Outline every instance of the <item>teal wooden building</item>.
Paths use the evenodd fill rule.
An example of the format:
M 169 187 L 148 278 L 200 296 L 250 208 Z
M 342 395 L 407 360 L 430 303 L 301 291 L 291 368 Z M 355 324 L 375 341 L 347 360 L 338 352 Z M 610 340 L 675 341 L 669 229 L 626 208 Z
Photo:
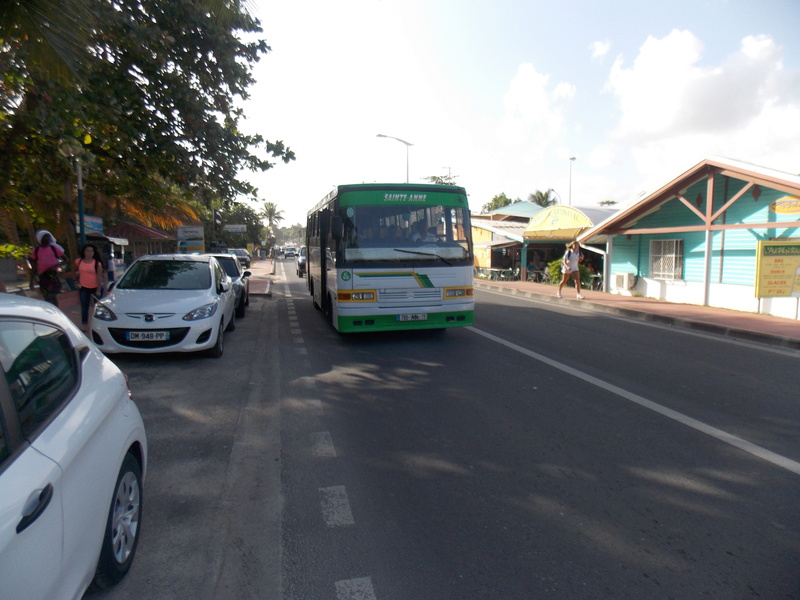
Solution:
M 796 319 L 800 318 L 800 176 L 785 173 L 733 160 L 710 158 L 703 161 L 659 189 L 580 235 L 579 242 L 586 244 L 605 243 L 606 259 L 604 270 L 606 291 L 624 294 L 637 294 L 673 302 L 714 306 Z M 771 259 L 764 254 L 773 248 L 781 253 L 781 258 Z

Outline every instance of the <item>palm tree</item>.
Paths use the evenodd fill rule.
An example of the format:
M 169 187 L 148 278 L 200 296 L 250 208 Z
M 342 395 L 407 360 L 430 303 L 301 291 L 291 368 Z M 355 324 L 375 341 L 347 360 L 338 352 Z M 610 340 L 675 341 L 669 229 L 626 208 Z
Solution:
M 553 196 L 553 190 L 549 188 L 545 191 L 538 190 L 533 194 L 529 194 L 528 201 L 545 208 L 557 204 L 557 200 Z
M 284 220 L 283 211 L 278 210 L 276 203 L 265 201 L 263 211 L 258 215 L 267 221 L 268 235 L 270 237 L 274 237 L 274 228 L 279 222 Z

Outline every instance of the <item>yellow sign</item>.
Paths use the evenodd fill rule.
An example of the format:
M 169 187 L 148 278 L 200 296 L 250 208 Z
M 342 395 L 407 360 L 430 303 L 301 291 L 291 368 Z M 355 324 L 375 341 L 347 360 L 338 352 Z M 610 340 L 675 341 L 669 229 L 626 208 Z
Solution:
M 800 214 L 800 197 L 796 196 L 785 196 L 773 202 L 769 207 L 771 211 L 777 214 Z
M 800 241 L 790 241 L 762 241 L 758 243 L 757 252 L 757 266 L 755 295 L 760 298 L 769 297 L 800 297 Z

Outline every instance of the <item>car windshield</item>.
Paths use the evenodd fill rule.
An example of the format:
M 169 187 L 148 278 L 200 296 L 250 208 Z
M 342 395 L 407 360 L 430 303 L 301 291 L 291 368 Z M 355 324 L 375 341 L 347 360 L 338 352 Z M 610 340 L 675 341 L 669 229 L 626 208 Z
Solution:
M 232 250 L 233 253 L 239 256 L 248 256 L 248 255 L 247 251 L 240 249 L 236 249 Z
M 207 262 L 175 260 L 141 260 L 136 262 L 125 272 L 116 289 L 153 289 L 176 290 L 199 290 L 208 289 L 211 284 L 211 276 Z
M 228 276 L 232 278 L 236 278 L 240 277 L 240 273 L 238 265 L 238 260 L 233 257 L 227 256 L 217 256 L 215 257 L 222 267 Z

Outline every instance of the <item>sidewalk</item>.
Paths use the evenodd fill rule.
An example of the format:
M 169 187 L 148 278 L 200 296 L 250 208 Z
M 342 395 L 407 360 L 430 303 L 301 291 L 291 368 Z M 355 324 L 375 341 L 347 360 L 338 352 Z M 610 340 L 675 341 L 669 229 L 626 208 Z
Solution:
M 535 298 L 539 301 L 558 303 L 564 305 L 579 305 L 594 311 L 716 334 L 733 338 L 800 350 L 800 320 L 795 320 L 726 309 L 684 304 L 679 304 L 648 298 L 627 296 L 588 290 L 581 291 L 586 299 L 576 300 L 574 287 L 563 287 L 563 298 L 556 298 L 557 286 L 519 281 L 493 281 L 475 278 L 474 283 L 475 288 Z

